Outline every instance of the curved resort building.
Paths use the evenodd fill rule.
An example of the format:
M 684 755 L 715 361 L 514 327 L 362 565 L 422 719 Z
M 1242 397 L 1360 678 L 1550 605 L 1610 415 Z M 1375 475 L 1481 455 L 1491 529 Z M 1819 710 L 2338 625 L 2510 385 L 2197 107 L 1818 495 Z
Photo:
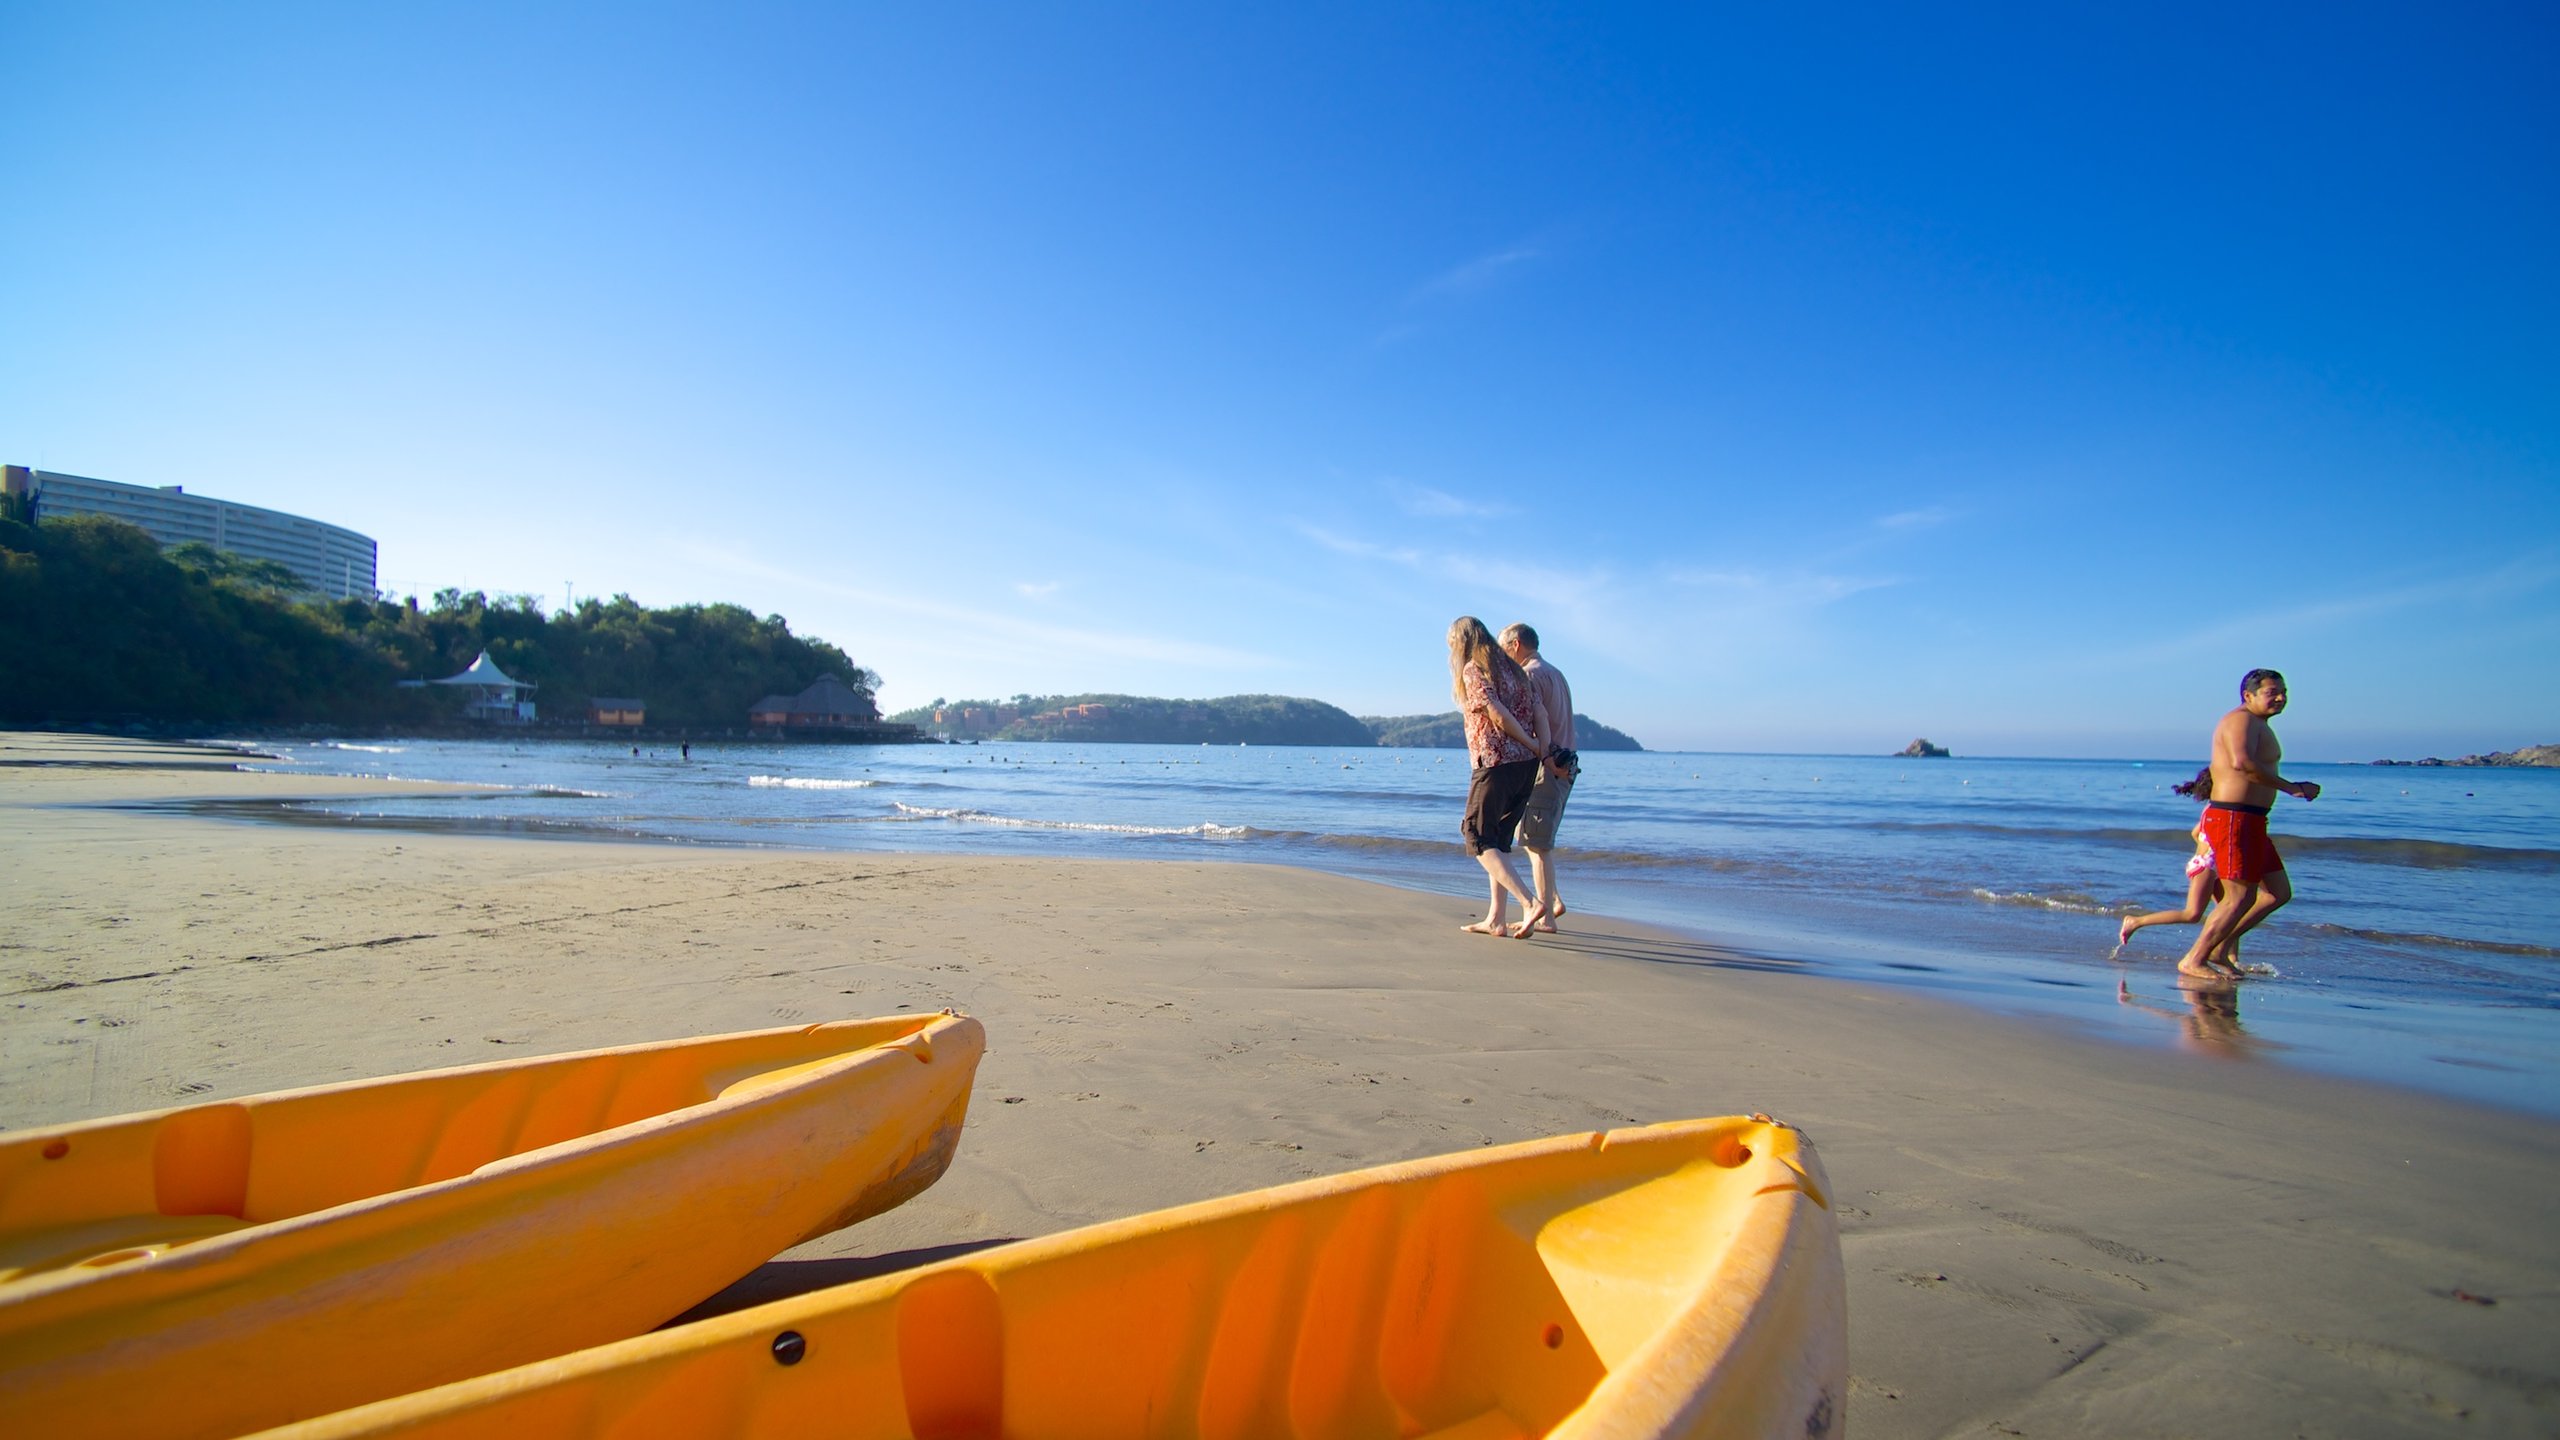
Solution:
M 8 495 L 28 497 L 35 521 L 84 513 L 110 516 L 140 526 L 164 547 L 195 541 L 250 559 L 280 562 L 300 578 L 307 590 L 329 599 L 376 598 L 377 546 L 369 536 L 307 518 L 184 492 L 181 486 L 145 487 L 10 465 L 0 472 L 0 484 Z

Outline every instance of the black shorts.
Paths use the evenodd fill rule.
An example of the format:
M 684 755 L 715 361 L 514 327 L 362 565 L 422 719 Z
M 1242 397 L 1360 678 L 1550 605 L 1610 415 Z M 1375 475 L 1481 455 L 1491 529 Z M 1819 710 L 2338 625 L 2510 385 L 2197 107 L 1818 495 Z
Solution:
M 1471 857 L 1491 848 L 1508 853 L 1537 777 L 1538 761 L 1524 760 L 1474 769 L 1461 834 Z

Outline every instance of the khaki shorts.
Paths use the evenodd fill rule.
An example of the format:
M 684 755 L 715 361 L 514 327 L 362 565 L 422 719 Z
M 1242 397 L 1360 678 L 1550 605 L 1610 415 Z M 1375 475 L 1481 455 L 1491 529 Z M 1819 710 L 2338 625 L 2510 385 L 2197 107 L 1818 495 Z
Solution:
M 1542 852 L 1553 848 L 1556 831 L 1574 782 L 1570 775 L 1563 775 L 1541 764 L 1538 778 L 1528 798 L 1518 829 L 1518 843 L 1529 850 Z

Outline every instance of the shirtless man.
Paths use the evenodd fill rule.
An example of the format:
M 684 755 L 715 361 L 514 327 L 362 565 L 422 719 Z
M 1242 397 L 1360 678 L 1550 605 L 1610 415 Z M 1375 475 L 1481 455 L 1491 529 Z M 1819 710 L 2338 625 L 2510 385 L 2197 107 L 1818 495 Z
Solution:
M 1539 733 L 1546 738 L 1547 747 L 1518 831 L 1518 841 L 1528 852 L 1538 909 L 1525 922 L 1537 933 L 1556 933 L 1555 920 L 1568 912 L 1558 889 L 1551 852 L 1561 815 L 1578 771 L 1570 689 L 1561 672 L 1541 658 L 1536 630 L 1524 623 L 1513 623 L 1500 634 L 1500 646 L 1527 674 L 1544 717 Z
M 2288 782 L 2277 772 L 2282 750 L 2268 721 L 2285 709 L 2288 697 L 2284 678 L 2274 670 L 2252 669 L 2241 680 L 2242 703 L 2220 719 L 2212 742 L 2209 802 L 2201 825 L 2213 850 L 2215 870 L 2225 893 L 2177 968 L 2193 978 L 2217 976 L 2211 959 L 2293 898 L 2289 878 L 2267 832 L 2266 817 L 2277 792 L 2314 801 L 2323 788 L 2312 782 Z

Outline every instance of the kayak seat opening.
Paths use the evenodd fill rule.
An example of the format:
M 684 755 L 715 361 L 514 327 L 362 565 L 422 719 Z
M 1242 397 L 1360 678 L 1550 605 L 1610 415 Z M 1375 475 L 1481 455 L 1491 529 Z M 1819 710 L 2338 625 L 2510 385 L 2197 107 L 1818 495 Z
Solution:
M 1379 1371 L 1400 1417 L 1399 1431 L 1455 1440 L 1496 1440 L 1547 1432 L 1583 1403 L 1607 1373 L 1576 1308 L 1536 1248 L 1534 1221 L 1523 1225 L 1520 1209 L 1543 1210 L 1546 1202 L 1537 1190 L 1461 1174 L 1439 1182 L 1410 1213 L 1398 1236 L 1379 1315 Z
M 85 1129 L 71 1137 L 32 1138 L 11 1148 L 10 1165 L 0 1165 L 0 1284 L 49 1271 L 116 1269 L 166 1251 L 243 1228 L 251 1155 L 249 1114 L 239 1102 L 221 1102 Z
M 126 1215 L 73 1224 L 18 1231 L 0 1238 L 0 1285 L 56 1271 L 114 1269 L 197 1242 L 243 1229 L 245 1222 L 225 1216 Z
M 153 1140 L 152 1172 L 155 1207 L 163 1216 L 215 1216 L 245 1219 L 252 1160 L 252 1126 L 248 1108 L 236 1102 L 198 1107 L 170 1114 L 159 1126 Z
M 998 1440 L 1004 1432 L 1004 1315 L 992 1282 L 973 1270 L 959 1269 L 928 1276 L 901 1292 L 896 1303 L 896 1347 L 899 1377 L 908 1428 L 916 1440 Z
M 828 1067 L 840 1064 L 844 1058 L 843 1054 L 831 1053 L 802 1063 L 755 1069 L 734 1080 L 725 1074 L 712 1078 L 719 1087 L 710 1098 L 722 1100 L 751 1095 L 788 1086 Z
M 1160 1385 L 1169 1403 L 1195 1405 L 1201 1440 L 1245 1440 L 1272 1434 L 1496 1440 L 1546 1432 L 1583 1402 L 1605 1373 L 1570 1306 L 1544 1268 L 1531 1240 L 1503 1216 L 1513 1196 L 1461 1175 L 1421 1185 L 1375 1187 L 1328 1204 L 1240 1219 L 1231 1233 L 1202 1239 L 1204 1269 L 1167 1268 L 1154 1303 L 1182 1319 L 1182 1330 L 1209 1336 L 1205 1350 L 1186 1353 L 1201 1372 L 1195 1393 L 1173 1380 Z M 1110 1363 L 1127 1371 L 1147 1347 L 1123 1344 Z

